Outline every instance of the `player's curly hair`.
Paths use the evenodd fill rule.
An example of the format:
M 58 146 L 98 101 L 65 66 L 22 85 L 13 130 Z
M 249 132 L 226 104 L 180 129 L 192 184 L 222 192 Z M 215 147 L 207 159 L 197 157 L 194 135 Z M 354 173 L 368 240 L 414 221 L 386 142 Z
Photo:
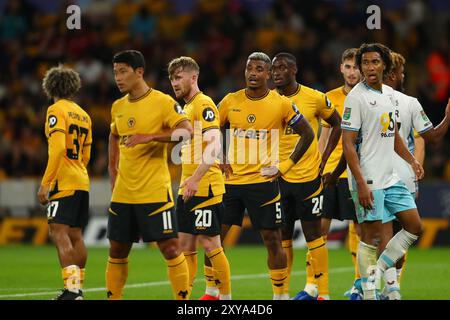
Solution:
M 79 74 L 71 68 L 66 67 L 62 65 L 58 65 L 57 67 L 54 67 L 48 70 L 45 75 L 42 83 L 42 87 L 45 93 L 50 99 L 57 98 L 70 98 L 79 90 L 81 86 L 81 82 Z
M 392 67 L 392 71 L 399 69 L 400 67 L 406 63 L 406 60 L 400 53 L 394 52 L 392 50 L 391 55 L 392 63 L 393 63 Z
M 362 56 L 364 53 L 371 52 L 378 52 L 380 55 L 386 67 L 383 73 L 384 76 L 390 72 L 391 72 L 392 65 L 391 50 L 386 46 L 382 44 L 378 43 L 363 43 L 358 49 L 356 53 L 355 60 L 356 58 L 356 63 L 361 72 L 362 72 L 361 64 L 362 62 Z
M 170 61 L 168 65 L 168 71 L 169 77 L 171 77 L 175 71 L 179 69 L 181 66 L 182 70 L 190 71 L 195 71 L 198 73 L 200 72 L 200 68 L 196 61 L 193 58 L 185 56 L 181 56 Z

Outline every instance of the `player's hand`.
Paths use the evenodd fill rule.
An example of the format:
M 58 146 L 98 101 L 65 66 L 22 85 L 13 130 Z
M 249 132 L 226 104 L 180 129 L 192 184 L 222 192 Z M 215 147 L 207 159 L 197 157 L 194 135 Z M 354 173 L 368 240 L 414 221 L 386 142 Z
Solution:
M 46 186 L 42 185 L 39 187 L 38 194 L 38 198 L 41 205 L 46 205 L 49 201 L 49 191 L 50 187 L 48 185 Z
M 358 198 L 360 205 L 364 208 L 368 210 L 372 210 L 373 209 L 374 199 L 372 191 L 369 188 L 365 180 L 362 184 L 358 184 L 357 188 L 358 192 Z
M 336 176 L 332 173 L 326 173 L 326 174 L 322 176 L 322 180 L 324 188 L 332 187 L 337 185 L 338 177 L 334 177 Z
M 414 160 L 411 164 L 411 166 L 413 169 L 416 175 L 418 180 L 421 180 L 423 178 L 425 173 L 423 168 L 421 164 L 415 159 Z
M 129 148 L 132 147 L 136 146 L 138 144 L 145 144 L 152 141 L 153 137 L 151 134 L 137 134 L 128 136 L 125 142 L 125 146 Z
M 260 172 L 262 176 L 266 178 L 270 178 L 271 182 L 275 180 L 282 175 L 277 166 L 270 166 L 268 167 L 262 167 Z
M 189 201 L 192 197 L 194 197 L 196 193 L 198 190 L 199 180 L 196 179 L 192 176 L 188 178 L 182 183 L 181 187 L 184 188 L 183 193 L 183 197 L 182 197 L 185 202 Z
M 226 163 L 222 164 L 219 164 L 219 166 L 222 172 L 223 173 L 225 174 L 225 178 L 228 179 L 229 179 L 230 175 L 233 174 L 233 170 L 230 164 Z

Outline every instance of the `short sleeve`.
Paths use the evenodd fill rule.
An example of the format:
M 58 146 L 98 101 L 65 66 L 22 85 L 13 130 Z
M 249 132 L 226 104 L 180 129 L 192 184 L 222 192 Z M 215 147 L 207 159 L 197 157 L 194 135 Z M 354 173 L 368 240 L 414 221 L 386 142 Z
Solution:
M 226 95 L 218 105 L 219 117 L 219 122 L 221 127 L 225 125 L 228 121 L 229 123 L 228 116 L 228 105 L 230 100 L 230 96 L 228 95 Z
M 46 124 L 45 125 L 45 130 L 47 138 L 48 138 L 52 135 L 51 134 L 57 131 L 64 133 L 66 133 L 66 120 L 63 112 L 59 109 L 55 107 L 54 108 L 50 107 L 47 112 Z
M 323 119 L 327 119 L 332 115 L 335 110 L 334 106 L 325 94 L 319 92 L 317 104 L 319 113 L 321 118 Z M 324 122 L 323 120 L 322 123 Z
M 360 131 L 362 123 L 361 111 L 361 104 L 360 100 L 352 95 L 348 95 L 345 100 L 344 105 L 344 110 L 341 125 L 342 129 L 354 131 Z
M 413 126 L 416 131 L 420 134 L 421 134 L 433 128 L 433 124 L 432 123 L 427 116 L 421 105 L 417 99 L 413 98 L 414 99 L 411 99 L 410 105 L 412 113 Z
M 169 111 L 165 113 L 165 116 L 163 120 L 164 126 L 168 127 L 169 128 L 173 128 L 183 121 L 188 119 L 180 104 L 173 99 L 168 96 L 167 95 L 167 99 L 163 102 L 166 104 L 165 108 Z
M 200 105 L 196 107 L 195 114 L 195 121 L 199 121 L 201 125 L 202 131 L 203 132 L 207 131 L 206 130 L 215 128 L 218 129 L 220 125 L 220 120 L 219 113 L 216 106 L 210 103 L 205 102 Z

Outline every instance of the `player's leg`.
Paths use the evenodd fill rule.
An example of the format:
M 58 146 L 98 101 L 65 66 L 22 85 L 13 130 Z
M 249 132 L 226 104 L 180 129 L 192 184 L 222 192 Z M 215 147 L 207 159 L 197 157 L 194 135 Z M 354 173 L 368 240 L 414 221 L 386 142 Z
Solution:
M 220 237 L 222 244 L 232 225 L 241 226 L 244 217 L 245 209 L 242 199 L 243 189 L 242 191 L 243 186 L 233 185 L 229 185 L 225 184 L 226 192 L 223 196 L 223 203 L 224 207 L 220 218 L 221 224 Z M 205 293 L 199 300 L 215 300 L 219 299 L 219 289 L 216 284 L 217 278 L 211 262 L 207 255 L 205 253 L 204 262 L 204 272 L 206 284 Z
M 371 190 L 374 198 L 374 209 L 370 210 L 370 211 L 363 208 L 359 203 L 357 192 L 352 192 L 352 196 L 358 220 L 361 230 L 360 242 L 358 248 L 357 261 L 361 278 L 361 285 L 365 300 L 373 300 L 378 299 L 377 294 L 380 285 L 379 283 L 380 277 L 377 266 L 377 251 L 378 245 L 381 240 L 382 226 L 382 222 L 384 215 L 385 208 L 384 203 L 384 190 Z
M 278 229 L 261 229 L 260 233 L 268 253 L 268 257 L 267 262 L 269 270 L 271 282 L 272 282 L 273 296 L 274 300 L 283 300 L 288 299 L 289 295 L 285 293 L 284 287 L 287 276 L 287 261 L 285 252 L 282 247 L 281 242 L 281 231 Z
M 397 280 L 396 270 L 395 265 L 385 271 L 383 275 L 384 283 L 384 287 L 383 291 L 381 295 L 381 299 L 400 300 L 400 289 Z M 393 221 L 392 220 L 388 221 L 385 221 L 382 226 L 381 240 L 378 249 L 379 253 L 383 252 L 387 244 L 393 236 Z
M 192 292 L 193 284 L 194 283 L 197 271 L 197 251 L 196 244 L 197 238 L 192 229 L 192 219 L 196 220 L 195 217 L 191 211 L 190 213 L 181 195 L 179 195 L 177 201 L 176 211 L 176 215 L 178 220 L 178 228 L 179 230 L 178 235 L 179 241 L 181 245 L 181 249 L 186 259 L 188 266 L 189 272 L 189 276 L 190 292 Z M 193 202 L 193 199 L 189 200 Z
M 75 258 L 76 262 L 80 269 L 80 289 L 83 289 L 85 281 L 85 276 L 86 272 L 85 269 L 87 258 L 87 250 L 82 235 L 82 231 L 88 223 L 89 215 L 89 193 L 86 191 L 76 191 L 77 196 L 79 199 L 77 205 L 78 205 L 77 212 L 78 212 L 76 224 L 71 228 L 69 230 L 69 236 L 73 245 L 75 254 Z
M 105 274 L 106 282 L 107 296 L 108 300 L 119 300 L 123 299 L 123 290 L 128 277 L 128 259 L 129 253 L 132 247 L 132 242 L 121 242 L 110 239 L 109 242 L 110 242 L 109 255 Z
M 399 259 L 396 264 L 396 272 L 398 285 L 400 286 L 401 282 L 402 275 L 403 275 L 406 264 L 408 253 L 407 253 Z M 393 234 L 396 234 L 403 228 L 398 220 L 394 220 L 393 223 Z
M 77 190 L 71 195 L 53 200 L 49 203 L 48 208 L 49 235 L 56 247 L 61 267 L 61 272 L 64 283 L 64 289 L 62 293 L 54 299 L 61 300 L 80 300 L 83 298 L 80 289 L 80 268 L 77 262 L 75 249 L 69 236 L 71 226 L 79 227 L 79 223 L 78 219 L 80 215 L 79 210 L 81 199 L 81 195 Z
M 287 269 L 287 261 L 285 252 L 282 247 L 282 239 L 281 230 L 284 220 L 284 212 L 281 205 L 281 196 L 278 181 L 247 185 L 243 197 L 244 202 L 249 214 L 253 228 L 259 231 L 267 250 L 268 254 L 267 262 L 269 269 L 269 273 L 272 284 L 273 298 L 277 300 L 285 299 L 289 299 L 289 295 L 285 291 L 284 287 L 288 276 Z
M 304 290 L 311 296 L 329 300 L 328 275 L 328 250 L 326 246 L 326 242 L 322 236 L 321 229 L 321 221 L 320 216 L 315 220 L 301 220 L 302 228 L 307 244 L 309 255 L 309 264 L 313 275 L 314 281 L 313 283 L 307 283 Z
M 181 246 L 178 238 L 171 238 L 157 241 L 157 244 L 160 250 L 166 261 L 168 270 L 169 280 L 171 282 L 173 295 L 176 300 L 188 300 L 190 295 L 189 288 L 189 270 L 187 262 L 181 249 Z
M 105 275 L 107 295 L 108 300 L 121 300 L 123 297 L 123 291 L 128 275 L 128 258 L 133 242 L 138 241 L 138 232 L 135 214 L 133 209 L 135 205 L 111 202 L 108 212 L 108 218 L 107 235 L 110 244 L 109 251 L 109 255 L 107 263 Z
M 394 214 L 404 228 L 394 235 L 387 244 L 385 249 L 381 254 L 378 260 L 378 266 L 382 272 L 395 266 L 396 262 L 406 253 L 408 249 L 418 238 L 422 231 L 422 224 L 413 198 L 404 184 L 400 182 L 386 189 L 386 206 L 389 212 Z
M 85 280 L 85 269 L 87 258 L 87 250 L 82 237 L 82 232 L 81 228 L 69 228 L 69 235 L 72 245 L 74 249 L 74 259 L 75 263 L 79 266 L 80 270 L 80 289 L 83 289 Z
M 218 288 L 220 293 L 220 300 L 231 300 L 231 279 L 230 266 L 228 260 L 222 247 L 220 235 L 211 236 L 209 235 L 199 235 L 198 237 L 200 243 L 205 250 L 205 254 L 208 258 L 211 263 L 214 270 L 216 279 L 215 284 Z
M 62 269 L 61 272 L 64 284 L 64 288 L 78 296 L 80 290 L 80 269 L 76 261 L 74 248 L 70 239 L 69 234 L 70 227 L 67 225 L 56 223 L 51 223 L 49 226 L 49 230 L 50 238 L 56 247 L 60 264 Z M 62 295 L 57 298 L 58 299 L 62 299 Z M 73 298 L 77 299 L 78 297 Z
M 293 237 L 296 217 L 295 216 L 295 204 L 290 193 L 288 183 L 280 179 L 281 205 L 283 209 L 284 219 L 284 224 L 281 229 L 282 237 L 282 246 L 286 256 L 287 262 L 287 269 L 288 275 L 285 282 L 284 293 L 289 296 L 290 281 L 291 277 L 292 267 L 294 257 L 293 246 Z

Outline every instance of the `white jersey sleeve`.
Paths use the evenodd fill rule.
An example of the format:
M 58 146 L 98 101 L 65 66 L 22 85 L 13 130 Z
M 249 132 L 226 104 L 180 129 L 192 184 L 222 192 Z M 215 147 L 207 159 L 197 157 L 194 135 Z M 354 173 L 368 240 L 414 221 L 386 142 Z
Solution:
M 420 103 L 416 98 L 412 98 L 410 104 L 410 109 L 412 113 L 413 126 L 419 134 L 423 133 L 433 128 L 433 124 L 432 123 L 427 116 Z
M 341 125 L 342 129 L 354 131 L 360 131 L 362 124 L 362 113 L 363 111 L 361 101 L 358 96 L 357 98 L 355 95 L 349 94 L 346 98 L 344 102 L 344 110 Z

